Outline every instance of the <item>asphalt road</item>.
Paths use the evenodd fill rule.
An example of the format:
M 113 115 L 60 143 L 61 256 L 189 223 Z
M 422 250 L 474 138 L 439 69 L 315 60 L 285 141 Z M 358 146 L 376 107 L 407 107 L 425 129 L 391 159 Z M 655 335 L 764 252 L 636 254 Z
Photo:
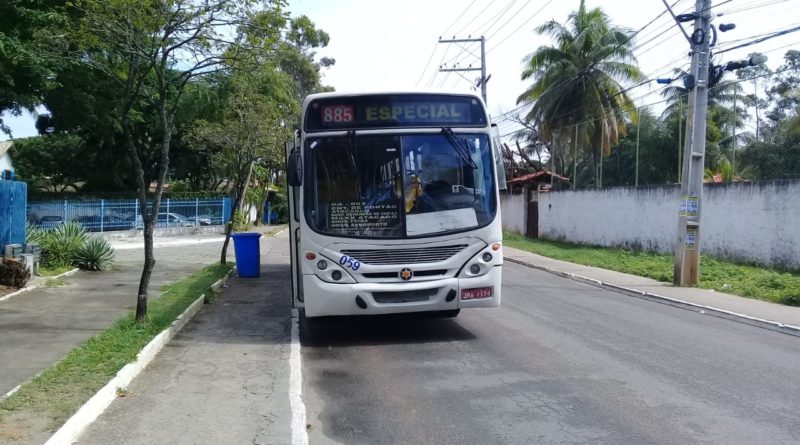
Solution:
M 503 302 L 500 308 L 463 311 L 457 319 L 447 320 L 414 317 L 332 320 L 312 332 L 301 323 L 304 391 L 312 444 L 338 443 L 357 444 L 395 443 L 418 444 L 596 444 L 795 444 L 800 443 L 800 338 L 766 330 L 596 288 L 508 262 L 504 267 Z

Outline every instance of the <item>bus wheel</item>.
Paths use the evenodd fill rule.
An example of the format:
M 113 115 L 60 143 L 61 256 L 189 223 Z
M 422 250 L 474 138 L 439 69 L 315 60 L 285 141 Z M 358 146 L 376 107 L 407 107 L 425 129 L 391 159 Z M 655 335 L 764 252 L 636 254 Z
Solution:
M 460 312 L 460 309 L 456 309 L 454 310 L 449 310 L 439 311 L 439 317 L 444 318 L 454 318 L 458 316 Z
M 300 319 L 299 324 L 301 340 L 310 340 L 321 331 L 322 331 L 323 327 L 321 326 L 324 320 L 322 320 L 319 318 L 312 318 L 306 317 L 304 310 L 301 309 L 300 315 Z

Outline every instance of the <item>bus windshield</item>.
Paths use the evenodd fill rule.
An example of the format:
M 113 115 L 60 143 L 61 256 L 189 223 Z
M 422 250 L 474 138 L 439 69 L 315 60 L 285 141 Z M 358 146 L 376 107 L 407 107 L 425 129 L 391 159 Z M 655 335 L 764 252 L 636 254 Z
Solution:
M 487 134 L 477 133 L 466 134 L 444 131 L 440 134 L 362 135 L 349 134 L 335 137 L 309 137 L 305 142 L 304 210 L 307 222 L 313 230 L 327 235 L 367 238 L 400 238 L 429 236 L 472 229 L 486 225 L 494 219 L 496 208 L 490 140 Z

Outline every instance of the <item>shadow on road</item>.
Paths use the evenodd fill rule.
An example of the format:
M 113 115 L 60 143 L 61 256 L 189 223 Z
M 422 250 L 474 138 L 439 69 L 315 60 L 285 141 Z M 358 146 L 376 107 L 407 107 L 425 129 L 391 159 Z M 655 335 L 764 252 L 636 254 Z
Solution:
M 308 320 L 301 312 L 300 325 L 300 340 L 303 347 L 338 347 L 451 342 L 472 340 L 477 337 L 452 319 L 444 319 L 428 314 L 406 314 L 371 316 L 325 317 Z

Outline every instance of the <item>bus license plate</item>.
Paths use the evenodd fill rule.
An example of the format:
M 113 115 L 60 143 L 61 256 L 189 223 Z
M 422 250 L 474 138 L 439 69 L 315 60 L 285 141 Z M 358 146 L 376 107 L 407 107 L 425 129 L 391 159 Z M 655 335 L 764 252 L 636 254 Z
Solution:
M 470 300 L 488 298 L 492 297 L 493 293 L 493 287 L 482 287 L 484 288 L 479 288 L 461 289 L 461 300 Z

